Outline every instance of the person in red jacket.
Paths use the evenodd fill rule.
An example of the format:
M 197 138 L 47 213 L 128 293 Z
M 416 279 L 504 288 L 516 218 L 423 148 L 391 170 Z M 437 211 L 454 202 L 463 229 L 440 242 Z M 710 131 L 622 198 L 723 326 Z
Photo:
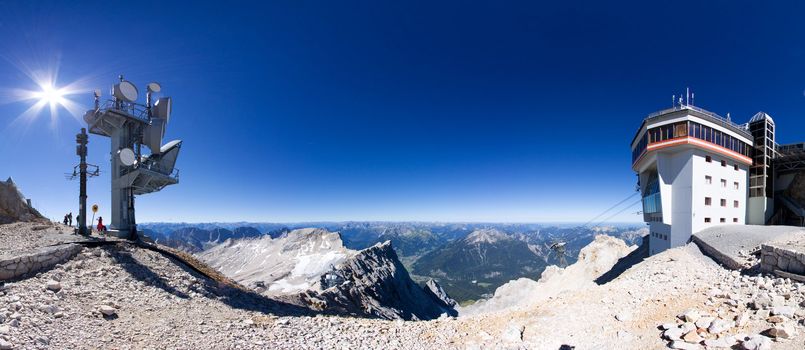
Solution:
M 106 231 L 106 226 L 103 225 L 103 219 L 104 218 L 100 217 L 98 219 L 97 229 L 99 233 L 105 233 Z

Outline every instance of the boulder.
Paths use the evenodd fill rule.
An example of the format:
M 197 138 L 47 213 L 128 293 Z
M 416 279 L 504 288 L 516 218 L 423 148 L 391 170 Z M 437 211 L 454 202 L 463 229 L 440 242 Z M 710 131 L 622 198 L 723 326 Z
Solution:
M 13 349 L 13 344 L 5 340 L 1 339 L 0 340 L 0 350 L 9 350 Z
M 746 326 L 750 318 L 749 312 L 745 311 L 744 312 L 737 316 L 736 317 L 736 323 L 738 327 L 742 327 Z
M 748 350 L 770 350 L 771 348 L 772 342 L 770 338 L 760 335 L 752 335 L 746 340 L 741 344 L 743 349 Z
M 719 334 L 730 329 L 730 328 L 734 327 L 734 322 L 721 319 L 715 319 L 710 325 L 707 329 L 709 333 L 714 334 Z
M 795 324 L 791 322 L 788 322 L 776 325 L 767 331 L 770 336 L 781 339 L 788 339 L 795 336 L 797 332 Z
M 686 311 L 679 317 L 684 321 L 689 322 L 696 322 L 701 316 L 698 310 L 694 309 L 690 309 Z
M 684 335 L 682 339 L 686 342 L 696 344 L 700 343 L 703 340 L 701 336 L 700 337 L 696 331 L 691 331 Z
M 789 306 L 774 306 L 776 307 L 772 307 L 770 311 L 771 315 L 779 315 L 791 318 L 794 316 L 795 310 L 793 307 Z
M 770 310 L 767 310 L 763 309 L 765 310 L 758 310 L 756 313 L 757 318 L 761 319 L 765 319 L 769 317 L 770 315 Z
M 675 327 L 676 328 L 671 328 L 663 332 L 663 336 L 665 339 L 673 341 L 680 340 L 684 333 L 685 333 L 681 328 Z
M 58 292 L 62 288 L 60 282 L 53 280 L 51 280 L 47 282 L 46 287 L 49 290 L 54 292 Z
M 760 310 L 771 306 L 772 304 L 772 299 L 766 294 L 764 294 L 757 297 L 750 303 L 750 307 L 756 310 Z
M 116 315 L 116 310 L 114 307 L 107 305 L 101 305 L 99 308 L 99 312 L 105 316 L 109 317 L 110 316 Z
M 669 347 L 673 349 L 690 350 L 697 350 L 700 348 L 698 344 L 693 344 L 682 341 L 676 340 L 678 341 L 672 341 L 669 345 Z
M 777 324 L 786 322 L 788 319 L 786 317 L 778 315 L 774 316 L 771 316 L 767 318 L 767 320 L 768 322 Z
M 507 342 L 521 342 L 523 333 L 526 328 L 521 324 L 514 323 L 510 323 L 507 328 L 503 331 L 502 335 L 502 339 Z
M 715 319 L 714 317 L 708 317 L 710 316 L 706 317 L 702 317 L 698 320 L 695 323 L 696 327 L 699 328 L 708 328 L 710 325 Z
M 717 339 L 708 339 L 704 340 L 704 344 L 708 349 L 713 348 L 720 349 L 718 348 L 724 349 L 728 349 L 733 347 L 737 342 L 736 338 L 731 336 Z
M 615 317 L 618 321 L 625 322 L 632 320 L 632 315 L 630 312 L 626 311 L 627 312 L 621 312 L 615 315 Z

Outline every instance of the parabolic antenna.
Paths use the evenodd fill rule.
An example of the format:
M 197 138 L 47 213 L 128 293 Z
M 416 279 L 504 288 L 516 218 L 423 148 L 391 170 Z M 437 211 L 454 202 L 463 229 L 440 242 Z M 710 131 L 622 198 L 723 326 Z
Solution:
M 152 82 L 147 85 L 147 90 L 150 92 L 160 92 L 161 90 L 161 86 L 160 84 L 156 82 Z
M 99 89 L 95 89 L 94 92 L 94 96 L 96 97 L 100 97 L 101 95 L 101 90 Z
M 124 166 L 131 166 L 135 164 L 136 162 L 136 156 L 132 149 L 128 148 L 122 148 L 118 153 L 119 158 L 121 162 Z
M 137 100 L 138 95 L 138 91 L 135 85 L 128 81 L 122 81 L 115 85 L 113 93 L 116 98 L 123 100 L 127 102 L 133 102 Z
M 158 99 L 155 103 L 153 112 L 154 118 L 159 118 L 164 119 L 167 124 L 171 118 L 170 117 L 172 110 L 172 101 L 170 97 L 164 97 Z

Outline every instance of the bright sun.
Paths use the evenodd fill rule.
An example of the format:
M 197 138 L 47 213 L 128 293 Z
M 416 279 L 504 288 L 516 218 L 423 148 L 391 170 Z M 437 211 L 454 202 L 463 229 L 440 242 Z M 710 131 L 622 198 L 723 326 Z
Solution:
M 34 102 L 31 106 L 19 116 L 14 121 L 25 121 L 29 123 L 36 119 L 42 110 L 49 109 L 51 122 L 51 127 L 55 128 L 58 122 L 60 109 L 65 109 L 77 121 L 81 122 L 80 116 L 85 108 L 70 99 L 71 96 L 82 92 L 80 87 L 77 87 L 75 83 L 60 87 L 58 87 L 52 82 L 56 79 L 41 79 L 35 83 L 40 88 L 36 90 L 30 90 L 18 89 L 15 91 L 20 101 L 30 100 Z
M 51 85 L 42 85 L 42 91 L 37 93 L 37 97 L 39 98 L 41 103 L 47 103 L 51 105 L 60 104 L 64 104 L 64 94 L 62 90 L 56 88 Z
M 51 128 L 55 130 L 59 122 L 60 116 L 60 111 L 65 111 L 79 123 L 83 123 L 81 118 L 87 107 L 71 99 L 72 95 L 85 94 L 90 95 L 90 90 L 83 85 L 87 83 L 86 77 L 67 84 L 57 86 L 57 69 L 33 70 L 24 69 L 20 71 L 32 80 L 31 89 L 23 88 L 8 88 L 0 87 L 0 103 L 19 102 L 31 102 L 30 106 L 14 119 L 13 123 L 22 123 L 29 124 L 34 122 L 45 110 L 49 110 L 51 124 Z

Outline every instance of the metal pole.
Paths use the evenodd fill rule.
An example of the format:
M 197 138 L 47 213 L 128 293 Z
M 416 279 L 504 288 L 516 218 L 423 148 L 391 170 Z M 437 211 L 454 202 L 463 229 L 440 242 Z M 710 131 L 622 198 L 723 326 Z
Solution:
M 81 128 L 81 133 L 76 135 L 77 147 L 77 152 L 80 157 L 80 162 L 79 166 L 80 172 L 80 178 L 79 183 L 80 183 L 79 206 L 79 226 L 78 233 L 82 235 L 88 235 L 88 232 L 86 224 L 86 201 L 87 197 L 86 193 L 87 183 L 87 165 L 86 160 L 87 152 L 88 136 L 85 128 Z

